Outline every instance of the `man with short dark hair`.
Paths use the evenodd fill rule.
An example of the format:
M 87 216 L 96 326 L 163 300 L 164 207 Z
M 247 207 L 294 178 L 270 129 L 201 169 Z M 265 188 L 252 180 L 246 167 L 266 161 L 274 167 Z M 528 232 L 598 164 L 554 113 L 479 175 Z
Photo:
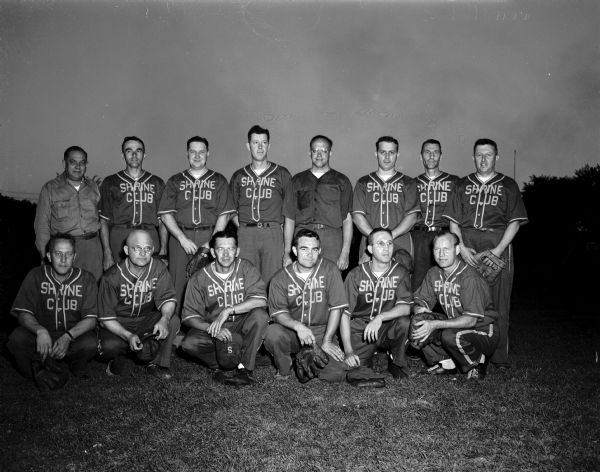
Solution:
M 179 319 L 174 315 L 176 304 L 175 293 L 167 267 L 161 260 L 152 257 L 154 250 L 152 237 L 146 230 L 132 230 L 127 237 L 123 250 L 128 257 L 105 272 L 100 282 L 98 302 L 100 328 L 99 333 L 101 357 L 109 361 L 107 369 L 108 375 L 122 375 L 126 364 L 126 357 L 133 357 L 146 364 L 146 371 L 157 378 L 168 379 L 172 377 L 169 371 L 173 340 L 179 328 Z M 148 338 L 149 343 L 160 345 L 152 357 L 147 358 L 145 346 L 142 341 Z
M 47 251 L 46 244 L 52 236 L 60 233 L 72 236 L 76 243 L 77 258 L 75 264 L 80 267 L 92 273 L 97 280 L 102 275 L 103 263 L 103 252 L 99 232 L 102 231 L 99 219 L 98 208 L 100 197 L 98 186 L 94 180 L 85 177 L 88 162 L 86 151 L 78 146 L 71 146 L 64 151 L 64 172 L 43 186 L 38 200 L 34 225 L 36 236 L 36 246 L 43 261 Z
M 276 380 L 289 380 L 292 364 L 292 355 L 298 353 L 303 346 L 320 345 L 329 358 L 329 362 L 319 373 L 318 377 L 323 380 L 334 381 L 345 381 L 347 368 L 344 354 L 335 340 L 342 310 L 348 306 L 338 265 L 328 259 L 321 257 L 320 238 L 316 232 L 306 229 L 299 229 L 292 242 L 292 250 L 298 261 L 283 268 L 272 278 L 269 291 L 269 310 L 272 322 L 267 329 L 264 342 L 266 349 L 272 354 L 277 369 Z
M 347 270 L 353 230 L 353 225 L 350 213 L 352 202 L 352 187 L 348 178 L 343 174 L 331 168 L 329 163 L 333 144 L 330 138 L 318 134 L 310 140 L 310 148 L 311 168 L 297 174 L 292 178 L 291 189 L 286 194 L 283 209 L 285 218 L 284 231 L 284 265 L 291 263 L 292 241 L 296 232 L 301 229 L 309 229 L 319 234 L 322 256 L 334 262 L 340 271 Z
M 265 309 L 267 302 L 265 284 L 257 270 L 248 260 L 238 258 L 239 252 L 237 234 L 233 231 L 224 230 L 214 233 L 210 243 L 211 253 L 215 260 L 192 276 L 188 284 L 182 315 L 182 323 L 190 328 L 182 343 L 182 350 L 200 361 L 213 371 L 216 381 L 231 385 L 248 385 L 255 382 L 253 374 L 257 352 L 261 345 L 268 322 L 268 315 Z M 222 370 L 233 370 L 233 375 L 228 375 Z
M 68 363 L 74 376 L 85 377 L 88 362 L 96 355 L 97 340 L 94 329 L 96 325 L 97 313 L 97 284 L 91 273 L 73 266 L 76 256 L 74 239 L 70 235 L 58 234 L 50 238 L 46 255 L 48 264 L 33 269 L 28 273 L 21 286 L 11 309 L 11 314 L 18 318 L 20 326 L 16 328 L 10 336 L 7 347 L 14 356 L 19 371 L 27 378 L 33 377 L 32 363 L 43 362 L 48 358 Z
M 275 272 L 282 267 L 284 244 L 282 227 L 284 220 L 282 209 L 285 196 L 290 187 L 291 175 L 286 168 L 269 161 L 267 155 L 270 145 L 270 131 L 255 124 L 248 132 L 247 147 L 250 153 L 251 163 L 234 173 L 230 182 L 230 186 L 234 204 L 237 211 L 233 221 L 238 226 L 240 257 L 249 260 L 259 271 L 264 282 L 268 283 Z
M 499 338 L 496 322 L 498 315 L 493 304 L 488 285 L 475 269 L 464 262 L 459 256 L 461 252 L 458 236 L 446 230 L 436 234 L 433 243 L 433 251 L 437 266 L 429 270 L 422 284 L 414 295 L 415 306 L 414 311 L 415 315 L 432 311 L 437 302 L 442 306 L 445 316 L 437 316 L 438 319 L 415 321 L 416 330 L 413 335 L 414 341 L 426 341 L 436 330 L 440 331 L 437 341 L 425 345 L 422 349 L 428 364 L 434 366 L 427 371 L 433 375 L 456 373 L 455 364 L 470 379 L 483 379 L 486 374 L 487 361 L 496 348 Z M 449 365 L 444 361 L 449 355 L 453 361 Z
M 517 183 L 506 175 L 496 172 L 495 168 L 498 157 L 498 145 L 490 139 L 478 139 L 474 145 L 474 161 L 476 172 L 469 175 L 458 182 L 453 196 L 443 215 L 450 221 L 450 229 L 459 237 L 461 257 L 470 265 L 475 266 L 478 262 L 476 255 L 488 250 L 506 262 L 506 266 L 501 272 L 499 277 L 490 287 L 493 301 L 499 315 L 497 323 L 500 334 L 498 347 L 490 362 L 501 371 L 510 368 L 508 356 L 508 338 L 510 303 L 514 270 L 512 242 L 521 225 L 528 221 L 527 213 Z
M 440 170 L 440 164 L 442 157 L 442 150 L 440 142 L 434 139 L 428 139 L 421 144 L 420 156 L 425 172 L 416 178 L 416 183 L 420 207 L 420 216 L 417 222 L 413 227 L 411 232 L 414 248 L 413 290 L 417 289 L 421 284 L 427 272 L 435 263 L 432 251 L 432 241 L 437 231 L 449 228 L 449 222 L 442 216 L 451 196 L 452 192 L 459 178 L 455 175 L 449 174 Z
M 110 237 L 103 242 L 105 254 L 104 260 L 105 270 L 116 262 L 120 262 L 123 258 L 122 248 L 126 237 L 132 229 L 143 229 L 149 232 L 153 240 L 154 247 L 159 248 L 158 253 L 159 257 L 166 259 L 167 250 L 168 232 L 157 216 L 158 207 L 165 183 L 162 179 L 144 170 L 143 163 L 147 156 L 144 142 L 136 136 L 126 136 L 121 145 L 122 155 L 125 162 L 125 169 L 105 178 L 100 188 L 101 194 L 99 215 L 101 224 L 104 229 L 102 234 Z
M 207 160 L 209 156 L 209 145 L 206 137 L 194 136 L 187 141 L 187 157 L 190 168 L 174 175 L 168 180 L 160 202 L 158 214 L 170 233 L 168 256 L 169 260 L 169 267 L 176 293 L 176 298 L 181 307 L 186 284 L 186 265 L 201 245 L 207 247 L 211 236 L 216 232 L 225 229 L 230 215 L 235 210 L 227 181 L 223 175 L 207 168 Z
M 362 177 L 357 181 L 354 191 L 354 197 L 352 215 L 355 224 L 363 235 L 359 251 L 359 262 L 364 262 L 370 258 L 366 251 L 366 238 L 374 228 L 379 227 L 391 230 L 394 240 L 394 249 L 404 249 L 412 258 L 413 252 L 412 241 L 410 235 L 410 230 L 417 219 L 420 209 L 418 203 L 415 183 L 413 179 L 395 169 L 398 153 L 398 142 L 395 138 L 388 136 L 382 136 L 377 141 L 375 155 L 378 167 L 376 171 Z
M 341 322 L 340 331 L 345 351 L 346 361 L 350 367 L 366 366 L 372 368 L 372 358 L 377 349 L 385 348 L 389 350 L 388 369 L 395 379 L 408 378 L 408 362 L 406 354 L 406 345 L 409 331 L 412 296 L 410 285 L 410 274 L 405 267 L 393 260 L 394 246 L 392 234 L 389 229 L 376 228 L 369 234 L 367 248 L 372 255 L 371 260 L 363 263 L 350 271 L 344 282 L 349 305 L 344 311 Z

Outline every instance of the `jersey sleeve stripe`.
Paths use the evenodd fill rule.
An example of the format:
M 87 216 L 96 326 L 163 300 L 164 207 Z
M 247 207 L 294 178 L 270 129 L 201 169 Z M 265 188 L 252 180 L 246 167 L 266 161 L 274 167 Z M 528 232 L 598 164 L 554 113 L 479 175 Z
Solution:
M 157 308 L 160 310 L 163 305 L 169 302 L 173 302 L 173 303 L 177 304 L 177 300 L 175 298 L 171 298 L 171 299 L 164 300 Z
M 283 310 L 274 311 L 276 312 L 271 313 L 270 317 L 272 318 L 280 314 L 281 314 L 285 313 L 290 314 L 289 310 L 285 309 L 281 309 Z
M 465 311 L 461 314 L 471 316 L 478 318 L 484 318 L 484 315 L 477 313 L 469 312 Z
M 347 304 L 342 304 L 344 305 L 334 306 L 330 307 L 329 310 L 330 311 L 337 309 L 341 309 L 349 307 L 349 305 Z

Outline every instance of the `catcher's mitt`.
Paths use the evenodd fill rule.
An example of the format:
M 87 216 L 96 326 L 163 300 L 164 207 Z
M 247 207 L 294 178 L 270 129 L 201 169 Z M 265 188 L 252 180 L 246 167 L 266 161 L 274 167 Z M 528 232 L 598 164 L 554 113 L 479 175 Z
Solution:
M 212 257 L 210 251 L 210 249 L 203 246 L 200 246 L 192 258 L 189 261 L 186 266 L 186 277 L 191 278 L 193 274 L 207 265 L 212 261 Z
M 427 320 L 443 320 L 447 319 L 447 315 L 430 312 L 423 312 L 412 316 L 409 331 L 409 338 L 411 346 L 417 349 L 422 349 L 426 345 L 432 343 L 432 342 L 438 344 L 441 342 L 441 330 L 437 329 L 431 332 L 429 336 L 424 340 L 419 341 L 414 338 L 414 332 L 419 328 L 415 326 L 415 322 Z
M 47 357 L 44 362 L 39 361 L 35 361 L 32 363 L 33 375 L 34 380 L 39 390 L 42 391 L 56 390 L 62 388 L 68 380 L 69 376 L 68 365 L 64 362 Z
M 298 378 L 301 383 L 305 383 L 318 376 L 319 370 L 325 367 L 329 361 L 327 354 L 321 349 L 321 347 L 315 344 L 316 345 L 302 347 L 296 356 L 295 370 Z
M 156 338 L 157 334 L 155 334 L 151 331 L 147 331 L 139 337 L 142 344 L 142 349 L 138 351 L 135 351 L 136 357 L 142 362 L 151 362 L 156 356 L 160 348 L 161 343 Z
M 490 250 L 486 250 L 475 255 L 475 257 L 478 262 L 475 267 L 484 279 L 490 284 L 494 283 L 502 270 L 505 268 L 506 264 L 502 259 L 493 254 Z

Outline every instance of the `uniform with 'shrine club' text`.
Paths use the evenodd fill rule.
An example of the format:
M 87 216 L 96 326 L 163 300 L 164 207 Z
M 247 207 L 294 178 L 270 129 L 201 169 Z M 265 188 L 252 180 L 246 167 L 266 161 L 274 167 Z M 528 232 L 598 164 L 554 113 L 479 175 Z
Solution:
M 296 333 L 276 322 L 277 315 L 287 314 L 293 319 L 302 323 L 311 329 L 318 345 L 322 344 L 331 310 L 342 310 L 348 306 L 342 279 L 336 264 L 329 260 L 321 257 L 310 273 L 306 273 L 305 279 L 299 275 L 297 261 L 278 271 L 272 279 L 269 289 L 269 311 L 271 319 L 276 321 L 268 326 L 265 338 L 265 347 L 273 355 L 277 369 L 283 375 L 287 375 L 290 371 L 292 362 L 291 355 L 297 353 L 300 349 L 299 341 Z M 345 377 L 343 364 L 330 358 L 325 373 L 321 373 L 320 378 L 329 376 L 336 379 Z
M 517 220 L 521 225 L 528 221 L 527 213 L 517 183 L 512 179 L 499 173 L 486 182 L 481 181 L 475 172 L 457 182 L 453 196 L 444 213 L 444 217 L 460 226 L 463 241 L 466 246 L 472 248 L 478 253 L 496 247 L 501 240 L 508 225 Z M 498 312 L 497 324 L 500 334 L 499 345 L 490 362 L 500 366 L 508 366 L 508 338 L 510 303 L 514 271 L 514 264 L 511 243 L 500 257 L 507 263 L 498 278 L 490 287 L 493 302 Z
M 227 181 L 221 174 L 208 169 L 201 177 L 196 179 L 189 171 L 185 170 L 174 175 L 168 180 L 159 205 L 158 215 L 172 214 L 183 233 L 199 247 L 210 240 L 215 223 L 220 215 L 235 212 Z M 178 303 L 183 303 L 183 296 L 187 282 L 186 273 L 186 265 L 192 256 L 188 256 L 181 246 L 178 240 L 171 235 L 169 242 L 169 270 L 171 274 L 177 297 Z
M 189 281 L 186 291 L 185 300 L 181 315 L 184 324 L 194 317 L 211 324 L 225 308 L 233 307 L 250 299 L 266 300 L 265 284 L 257 270 L 249 261 L 237 258 L 232 265 L 232 270 L 226 274 L 221 274 L 216 271 L 216 263 L 214 262 L 195 273 Z M 233 334 L 238 333 L 242 336 L 241 362 L 247 370 L 254 370 L 256 354 L 263 340 L 268 321 L 266 310 L 262 308 L 256 308 L 247 313 L 236 313 L 228 318 L 222 326 Z M 216 355 L 215 341 L 205 330 L 191 328 L 182 343 L 182 349 L 187 353 L 199 359 L 210 368 L 215 369 L 219 368 Z
M 454 175 L 443 172 L 438 176 L 432 179 L 424 172 L 415 179 L 420 208 L 420 218 L 411 231 L 414 247 L 413 291 L 419 287 L 429 269 L 435 265 L 432 249 L 433 240 L 435 233 L 449 227 L 448 220 L 442 217 L 445 209 L 451 197 L 452 192 L 459 178 Z
M 410 284 L 410 274 L 403 265 L 393 261 L 384 273 L 377 275 L 372 271 L 372 262 L 369 261 L 359 265 L 350 271 L 344 283 L 349 306 L 344 310 L 344 315 L 350 317 L 352 351 L 360 358 L 361 365 L 367 365 L 372 364 L 372 358 L 377 348 L 389 348 L 393 363 L 402 368 L 407 367 L 406 348 L 410 324 L 410 316 L 404 316 L 388 321 L 384 321 L 379 330 L 376 343 L 367 343 L 364 339 L 364 331 L 368 323 L 379 314 L 386 312 L 401 304 L 411 306 L 413 302 Z
M 473 328 L 446 329 L 442 331 L 441 341 L 444 348 L 464 372 L 468 371 L 471 367 L 478 365 L 482 354 L 489 356 L 495 351 L 499 338 L 498 328 L 496 324 L 498 314 L 494 306 L 488 285 L 475 269 L 459 259 L 458 264 L 450 275 L 446 275 L 440 267 L 432 267 L 428 272 L 421 286 L 414 295 L 415 305 L 423 307 L 430 311 L 439 303 L 448 319 L 453 319 L 463 315 L 475 317 L 477 321 Z M 434 364 L 444 357 L 435 347 L 425 346 L 423 350 L 429 365 Z
M 156 251 L 161 247 L 157 229 L 158 223 L 158 207 L 165 185 L 162 179 L 146 171 L 137 179 L 132 178 L 126 171 L 120 171 L 105 178 L 100 188 L 101 196 L 99 208 L 99 216 L 108 222 L 110 227 L 110 244 L 114 260 L 118 261 L 122 259 L 121 251 L 128 233 L 133 229 L 144 229 L 150 233 Z
M 168 302 L 176 303 L 175 293 L 169 273 L 165 263 L 153 257 L 140 276 L 136 276 L 130 269 L 130 260 L 126 259 L 108 269 L 104 274 L 100 282 L 98 298 L 99 321 L 117 320 L 125 329 L 139 335 L 152 328 L 161 318 L 161 307 Z M 179 326 L 178 318 L 173 316 L 169 325 L 169 334 L 166 339 L 162 340 L 160 349 L 154 363 L 162 367 L 170 366 L 171 349 L 173 341 Z M 113 345 L 127 343 L 102 327 L 100 333 L 100 343 L 106 358 L 110 359 L 119 346 Z
M 405 216 L 420 211 L 415 184 L 414 180 L 401 172 L 397 172 L 387 180 L 381 179 L 375 171 L 358 179 L 354 190 L 353 213 L 363 214 L 372 228 L 382 227 L 391 231 L 398 226 Z M 404 249 L 413 257 L 412 240 L 408 232 L 394 239 L 394 249 Z M 360 248 L 360 255 L 364 254 L 367 245 L 366 236 L 362 237 Z
M 285 196 L 290 187 L 291 175 L 285 167 L 270 162 L 268 169 L 260 174 L 255 173 L 250 164 L 235 172 L 231 178 L 230 185 L 234 205 L 237 210 L 239 225 L 238 235 L 240 252 L 240 257 L 250 260 L 260 272 L 263 280 L 267 283 L 282 264 L 284 245 L 282 227 L 284 220 L 282 209 Z
M 31 269 L 24 279 L 11 309 L 11 314 L 18 317 L 20 313 L 27 313 L 33 316 L 40 325 L 47 329 L 53 342 L 85 318 L 97 318 L 97 284 L 93 274 L 74 266 L 63 282 L 58 281 L 54 276 L 50 264 Z M 20 325 L 10 336 L 8 347 L 15 357 L 16 364 L 22 374 L 29 378 L 32 376 L 31 361 L 36 357 L 36 335 Z M 96 353 L 96 337 L 94 331 L 89 331 L 72 340 L 67 355 L 82 368 Z

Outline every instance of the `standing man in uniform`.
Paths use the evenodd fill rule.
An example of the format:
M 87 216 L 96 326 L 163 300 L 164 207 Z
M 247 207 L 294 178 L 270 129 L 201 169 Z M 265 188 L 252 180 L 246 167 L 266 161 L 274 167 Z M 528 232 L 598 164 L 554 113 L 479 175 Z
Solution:
M 283 212 L 285 217 L 284 232 L 284 265 L 291 263 L 291 247 L 295 232 L 301 229 L 308 229 L 318 233 L 320 240 L 322 256 L 334 262 L 341 272 L 348 267 L 353 228 L 352 218 L 350 214 L 352 202 L 352 187 L 348 178 L 343 174 L 330 168 L 329 162 L 333 143 L 327 136 L 317 135 L 310 140 L 310 155 L 312 162 L 311 168 L 295 175 L 292 180 L 291 190 L 286 193 Z
M 252 374 L 255 367 L 256 355 L 262 343 L 268 321 L 268 315 L 265 309 L 267 302 L 265 284 L 257 270 L 248 260 L 238 258 L 239 252 L 237 235 L 233 232 L 221 231 L 214 234 L 210 242 L 211 254 L 216 260 L 199 271 L 188 282 L 182 316 L 182 323 L 190 328 L 182 343 L 183 351 L 202 362 L 210 369 L 214 371 L 216 380 L 226 384 L 237 385 L 249 385 L 256 381 Z M 235 369 L 233 376 L 226 376 L 220 369 Z M 231 363 L 231 356 L 222 356 L 228 349 L 235 359 Z
M 7 347 L 14 356 L 19 371 L 27 378 L 33 378 L 32 363 L 44 361 L 48 358 L 68 362 L 74 377 L 82 377 L 86 375 L 87 364 L 96 354 L 97 341 L 94 329 L 96 325 L 97 313 L 96 303 L 97 293 L 97 283 L 91 273 L 73 266 L 76 243 L 70 235 L 58 234 L 50 238 L 46 256 L 49 264 L 33 268 L 28 274 L 22 284 L 12 307 L 11 313 L 18 318 L 19 325 L 10 336 Z
M 157 378 L 168 379 L 172 377 L 169 371 L 173 340 L 179 328 L 179 319 L 174 315 L 176 304 L 175 293 L 167 267 L 161 260 L 152 257 L 154 250 L 152 236 L 146 230 L 132 230 L 128 236 L 123 249 L 127 258 L 107 270 L 100 281 L 98 301 L 100 328 L 99 333 L 101 357 L 109 361 L 107 372 L 111 375 L 122 375 L 125 364 L 125 356 L 136 355 L 139 360 L 148 361 L 140 358 L 143 347 L 142 341 L 149 333 L 161 344 L 156 357 L 146 365 L 146 371 Z
M 153 240 L 154 247 L 159 248 L 159 257 L 166 259 L 167 250 L 168 232 L 166 228 L 158 218 L 157 214 L 159 202 L 164 188 L 164 183 L 162 179 L 148 172 L 143 169 L 143 162 L 146 156 L 144 143 L 140 138 L 133 136 L 124 137 L 121 147 L 123 157 L 125 161 L 125 169 L 105 178 L 101 186 L 100 215 L 100 221 L 103 228 L 102 237 L 110 236 L 103 243 L 105 254 L 104 261 L 106 270 L 116 262 L 122 261 L 122 248 L 126 237 L 132 229 L 143 229 L 149 232 Z
M 334 262 L 320 256 L 321 252 L 319 235 L 315 232 L 307 229 L 299 229 L 293 240 L 292 249 L 297 261 L 283 268 L 272 278 L 269 293 L 269 311 L 273 323 L 268 326 L 264 341 L 265 347 L 272 355 L 277 369 L 276 380 L 285 380 L 289 378 L 292 365 L 292 354 L 298 353 L 302 346 L 309 346 L 318 343 L 329 357 L 329 362 L 319 375 L 319 379 L 331 381 L 343 381 L 346 377 L 345 356 L 335 340 L 342 310 L 348 306 L 339 269 Z
M 437 265 L 428 271 L 422 284 L 415 294 L 415 315 L 431 311 L 438 302 L 446 314 L 437 319 L 416 321 L 413 336 L 414 340 L 422 342 L 437 330 L 441 331 L 438 342 L 425 344 L 422 349 L 428 365 L 434 365 L 427 373 L 436 375 L 453 373 L 457 370 L 453 367 L 445 368 L 442 361 L 450 355 L 463 373 L 467 373 L 469 379 L 484 379 L 486 372 L 486 361 L 495 350 L 500 336 L 496 325 L 497 313 L 494 308 L 488 285 L 475 269 L 467 264 L 458 256 L 461 252 L 458 236 L 444 229 L 435 235 L 433 252 Z
M 282 227 L 284 222 L 283 209 L 283 201 L 290 185 L 291 175 L 285 167 L 269 162 L 267 155 L 270 144 L 270 135 L 269 130 L 256 125 L 249 130 L 247 147 L 250 153 L 251 163 L 233 174 L 230 184 L 234 204 L 237 211 L 234 222 L 238 227 L 240 257 L 247 259 L 258 269 L 264 282 L 268 283 L 275 272 L 281 268 L 283 259 L 284 245 Z
M 398 142 L 394 137 L 384 136 L 377 139 L 375 156 L 378 164 L 378 170 L 360 178 L 355 186 L 352 216 L 357 227 L 363 236 L 361 240 L 359 262 L 365 262 L 370 257 L 366 253 L 366 239 L 375 227 L 379 227 L 390 230 L 394 239 L 394 249 L 403 249 L 413 257 L 413 248 L 409 231 L 417 220 L 420 209 L 418 203 L 415 183 L 411 178 L 395 169 L 398 153 Z
M 433 239 L 437 231 L 450 228 L 448 221 L 442 217 L 446 206 L 450 199 L 451 193 L 459 179 L 458 177 L 440 170 L 440 163 L 442 156 L 442 151 L 440 141 L 433 139 L 428 139 L 421 144 L 421 158 L 425 172 L 416 178 L 417 189 L 420 206 L 420 218 L 411 231 L 414 247 L 413 292 L 420 286 L 427 272 L 435 263 L 433 258 L 432 245 Z
M 450 230 L 459 237 L 461 257 L 471 266 L 478 264 L 475 255 L 487 249 L 505 261 L 506 265 L 495 282 L 490 287 L 494 304 L 498 312 L 498 328 L 500 332 L 500 338 L 497 350 L 490 360 L 498 369 L 505 370 L 510 367 L 508 356 L 508 337 L 510 302 L 514 267 L 511 243 L 519 229 L 520 225 L 526 223 L 528 219 L 519 188 L 514 180 L 500 173 L 496 172 L 495 168 L 498 157 L 498 148 L 496 143 L 489 139 L 478 139 L 474 145 L 474 162 L 477 171 L 458 181 L 454 195 L 444 214 L 450 221 Z
M 77 244 L 75 250 L 77 254 L 76 265 L 92 273 L 97 281 L 102 274 L 103 264 L 103 251 L 99 233 L 101 229 L 98 211 L 100 192 L 97 184 L 91 179 L 85 177 L 87 165 L 87 152 L 79 146 L 71 146 L 64 151 L 64 172 L 44 185 L 41 190 L 37 206 L 34 226 L 36 235 L 36 246 L 43 261 L 47 250 L 46 245 L 52 236 L 59 233 L 71 235 Z
M 209 155 L 209 144 L 205 137 L 194 136 L 187 141 L 188 169 L 172 176 L 167 183 L 160 202 L 158 214 L 172 236 L 169 242 L 169 270 L 172 277 L 178 303 L 182 303 L 186 282 L 186 265 L 201 245 L 207 247 L 213 233 L 225 229 L 229 215 L 235 211 L 226 179 L 219 173 L 209 170 L 206 166 Z
M 392 259 L 394 248 L 392 233 L 389 229 L 375 228 L 368 237 L 368 244 L 367 248 L 372 255 L 371 261 L 364 262 L 350 271 L 344 283 L 349 306 L 345 309 L 341 320 L 340 331 L 345 350 L 346 361 L 351 368 L 360 365 L 372 368 L 374 352 L 379 348 L 387 348 L 392 356 L 388 358 L 388 369 L 394 378 L 408 378 L 408 362 L 406 354 L 406 345 L 409 333 L 412 298 L 410 283 L 410 274 L 404 266 Z

